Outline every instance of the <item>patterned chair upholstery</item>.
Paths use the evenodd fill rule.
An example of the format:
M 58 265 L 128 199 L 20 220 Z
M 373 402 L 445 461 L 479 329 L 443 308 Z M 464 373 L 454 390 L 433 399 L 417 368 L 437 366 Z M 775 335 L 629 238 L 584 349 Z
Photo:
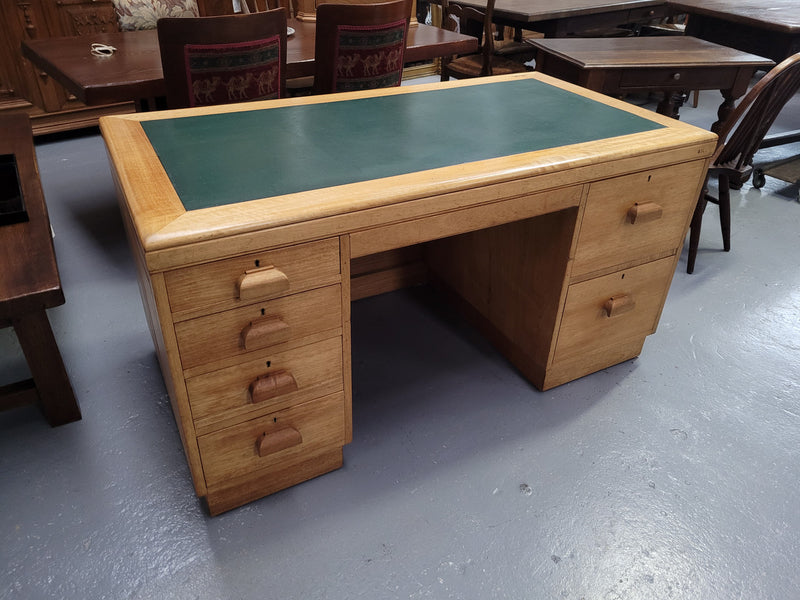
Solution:
M 400 85 L 402 79 L 403 59 L 410 16 L 411 0 L 398 0 L 393 2 L 361 5 L 337 4 L 322 4 L 317 6 L 314 93 L 327 93 L 373 89 Z
M 167 93 L 168 108 L 177 108 L 271 99 L 285 96 L 286 76 L 286 9 L 280 8 L 275 10 L 244 15 L 191 18 L 167 18 L 158 21 L 158 35 Z
M 114 5 L 121 30 L 155 29 L 158 18 L 173 17 L 197 17 L 199 13 L 196 0 L 113 0 Z

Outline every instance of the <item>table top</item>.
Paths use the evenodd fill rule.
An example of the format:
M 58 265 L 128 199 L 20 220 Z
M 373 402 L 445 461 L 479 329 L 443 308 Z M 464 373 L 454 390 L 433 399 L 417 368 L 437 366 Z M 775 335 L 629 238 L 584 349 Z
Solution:
M 743 24 L 750 24 L 766 29 L 796 33 L 800 34 L 800 2 L 796 0 L 679 0 L 668 2 L 677 12 L 705 15 Z
M 559 187 L 557 173 L 580 171 L 582 177 L 608 177 L 626 166 L 626 159 L 670 147 L 679 152 L 699 143 L 710 155 L 717 137 L 701 129 L 537 73 L 391 88 L 361 92 L 100 118 L 101 127 L 134 227 L 151 269 L 185 260 L 199 260 L 218 243 L 228 244 L 231 236 L 268 235 L 267 245 L 297 243 L 377 224 L 386 211 L 408 215 L 439 211 L 450 196 L 465 204 L 491 201 L 491 193 L 464 195 L 463 191 L 512 182 L 522 195 L 527 177 Z M 450 119 L 457 127 L 430 127 Z
M 374 97 L 351 101 L 292 106 L 273 109 L 145 121 L 142 126 L 186 210 L 191 210 L 332 187 L 587 142 L 663 128 L 659 124 L 533 79 L 524 79 L 463 88 L 437 88 L 418 93 Z M 449 121 L 459 124 L 455 127 L 431 128 L 429 124 Z M 529 111 L 532 96 L 536 98 L 537 111 Z
M 504 18 L 519 22 L 536 22 L 603 13 L 613 11 L 659 6 L 665 4 L 664 0 L 562 0 L 558 1 L 550 0 L 496 0 L 494 14 L 499 18 Z M 470 6 L 485 7 L 485 0 L 460 0 L 459 3 Z
M 532 44 L 583 68 L 652 68 L 749 66 L 762 67 L 772 67 L 773 61 L 759 56 L 691 37 L 679 36 L 645 36 L 622 38 L 585 38 L 539 39 L 531 40 Z
M 1 320 L 35 310 L 59 305 L 65 303 L 54 252 L 49 219 L 36 164 L 32 134 L 27 114 L 0 115 L 0 154 L 15 154 L 21 187 L 29 221 L 0 226 L 0 316 Z
M 97 105 L 164 96 L 165 91 L 156 29 L 92 34 L 85 37 L 70 37 L 23 41 L 23 55 L 51 76 L 86 105 Z M 409 63 L 428 60 L 451 54 L 472 52 L 478 47 L 476 38 L 422 24 L 409 28 L 405 61 Z M 315 23 L 290 19 L 289 24 L 296 32 L 287 38 L 287 78 L 314 76 Z M 116 52 L 108 57 L 91 55 L 90 46 L 95 42 L 110 45 L 116 48 Z

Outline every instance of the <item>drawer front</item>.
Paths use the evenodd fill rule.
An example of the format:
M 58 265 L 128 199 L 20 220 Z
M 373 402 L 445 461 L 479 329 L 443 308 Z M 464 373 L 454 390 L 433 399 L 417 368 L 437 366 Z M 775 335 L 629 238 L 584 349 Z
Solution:
M 661 308 L 673 274 L 675 258 L 670 257 L 572 285 L 569 287 L 554 357 L 554 361 L 563 360 L 581 354 L 587 355 L 592 352 L 622 344 L 631 339 L 643 337 L 655 331 Z
M 686 226 L 696 203 L 698 187 L 705 165 L 704 160 L 687 163 L 596 182 L 591 184 L 579 236 L 572 276 L 574 277 L 628 262 L 639 258 L 674 252 L 682 244 Z
M 714 67 L 705 66 L 697 67 L 638 69 L 622 69 L 620 79 L 620 89 L 628 88 L 632 89 L 651 88 L 679 90 L 706 89 L 730 89 L 734 84 L 738 74 L 738 69 L 729 67 Z
M 341 327 L 342 306 L 340 285 L 335 285 L 219 313 L 177 323 L 175 329 L 183 368 L 186 369 L 266 348 L 292 340 L 297 340 L 314 333 Z
M 643 7 L 631 9 L 628 14 L 628 22 L 632 23 L 636 22 L 645 21 L 652 19 L 658 19 L 671 16 L 672 10 L 665 5 L 658 5 L 660 6 Z
M 342 446 L 344 442 L 344 401 L 342 393 L 338 393 L 255 419 L 197 438 L 206 482 L 209 488 L 231 478 L 257 473 L 270 468 L 276 469 L 326 447 Z
M 253 254 L 175 270 L 164 274 L 172 313 L 180 313 L 187 311 L 209 312 L 226 309 L 295 293 L 337 281 L 340 270 L 338 238 Z
M 237 365 L 187 379 L 186 383 L 193 418 L 199 430 L 212 426 L 215 420 L 240 417 L 245 418 L 250 413 L 263 411 L 272 407 L 307 401 L 343 389 L 342 360 L 342 337 L 336 337 L 282 352 L 261 352 L 253 359 Z

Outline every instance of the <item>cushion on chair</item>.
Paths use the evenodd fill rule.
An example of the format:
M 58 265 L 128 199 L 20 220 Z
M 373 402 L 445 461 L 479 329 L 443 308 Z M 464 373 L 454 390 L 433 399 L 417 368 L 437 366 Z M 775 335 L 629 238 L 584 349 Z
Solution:
M 199 15 L 196 0 L 113 0 L 121 30 L 155 29 L 158 18 L 167 17 L 195 17 Z
M 197 106 L 279 98 L 280 92 L 281 70 L 280 39 L 278 35 L 265 39 L 233 44 L 185 45 L 186 70 L 188 87 L 194 93 L 190 106 Z
M 402 77 L 405 28 L 406 24 L 405 19 L 400 21 L 378 26 L 357 26 L 343 25 L 339 26 L 335 58 L 336 70 L 334 89 L 338 92 L 372 89 L 400 85 Z

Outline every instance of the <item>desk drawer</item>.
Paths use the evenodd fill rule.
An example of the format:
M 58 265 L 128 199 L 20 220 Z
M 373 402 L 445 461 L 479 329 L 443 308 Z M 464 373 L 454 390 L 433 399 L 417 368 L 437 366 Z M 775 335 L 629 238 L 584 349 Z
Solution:
M 575 277 L 635 260 L 675 252 L 680 245 L 697 199 L 697 184 L 705 165 L 704 160 L 686 163 L 597 182 L 591 184 L 579 236 L 572 276 Z M 634 210 L 637 217 L 631 223 Z
M 323 341 L 281 352 L 261 352 L 251 360 L 237 365 L 187 379 L 186 383 L 193 417 L 198 430 L 203 431 L 211 427 L 220 419 L 246 418 L 247 413 L 261 412 L 272 407 L 294 404 L 342 390 L 342 338 L 338 336 Z
M 278 249 L 180 269 L 166 273 L 165 278 L 171 310 L 179 321 L 185 316 L 179 313 L 201 314 L 235 307 L 295 293 L 316 287 L 340 281 L 339 242 L 336 238 Z
M 236 425 L 214 433 L 199 437 L 198 442 L 206 483 L 210 487 L 235 477 L 251 474 L 269 469 L 280 469 L 285 465 L 327 447 L 342 446 L 344 442 L 345 409 L 343 394 L 337 393 Z
M 651 68 L 645 69 L 623 69 L 620 74 L 619 90 L 647 88 L 681 90 L 704 89 L 728 89 L 732 87 L 738 74 L 738 69 L 702 66 L 698 67 Z
M 673 274 L 674 256 L 663 259 L 572 285 L 569 287 L 554 357 L 554 361 L 565 360 L 580 354 L 588 355 L 592 352 L 619 345 L 633 338 L 641 338 L 655 331 L 665 296 Z
M 297 340 L 312 334 L 341 327 L 342 308 L 341 287 L 334 285 L 243 307 L 217 314 L 209 315 L 177 323 L 175 327 L 183 368 L 186 369 L 266 348 L 292 340 Z

